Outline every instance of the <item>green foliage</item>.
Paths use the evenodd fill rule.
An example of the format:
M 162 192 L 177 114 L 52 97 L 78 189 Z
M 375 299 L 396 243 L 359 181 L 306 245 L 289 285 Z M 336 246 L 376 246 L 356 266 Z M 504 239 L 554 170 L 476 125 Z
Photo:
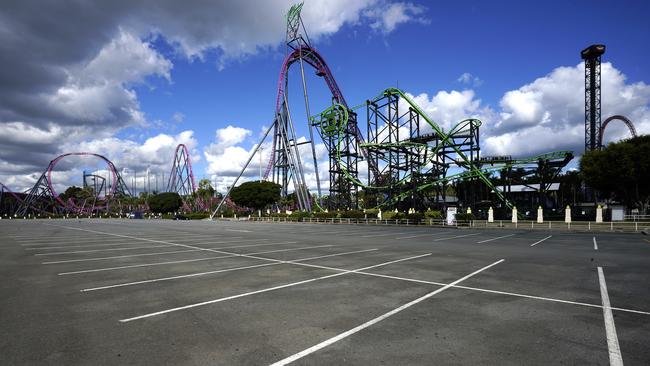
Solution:
M 196 196 L 204 202 L 210 202 L 211 198 L 215 195 L 215 190 L 211 185 L 210 181 L 207 179 L 201 179 L 198 183 L 198 187 L 196 191 Z
M 413 213 L 411 213 L 406 215 L 406 219 L 411 220 L 417 223 L 419 223 L 424 217 L 425 216 L 421 213 L 417 212 Z
M 611 143 L 601 151 L 594 151 L 586 153 L 580 160 L 580 169 L 586 184 L 604 195 L 612 197 L 630 206 L 635 206 L 645 209 L 650 199 L 650 151 L 650 135 L 645 135 L 615 143 Z
M 425 211 L 424 213 L 424 217 L 428 219 L 442 219 L 443 217 L 441 211 L 435 210 L 431 210 L 430 208 Z
M 388 211 L 382 213 L 382 219 L 391 220 L 400 220 L 405 218 L 405 215 L 402 213 L 400 212 Z
M 285 218 L 289 216 L 285 213 L 281 212 L 280 213 L 274 212 L 275 213 L 271 213 L 270 217 L 276 217 Z
M 149 207 L 152 212 L 158 213 L 162 213 L 175 212 L 180 208 L 182 204 L 182 200 L 178 193 L 174 192 L 165 192 L 155 195 L 151 196 L 149 199 Z
M 375 209 L 373 208 L 371 209 L 366 209 L 365 212 L 368 216 L 369 217 L 376 217 L 379 212 L 379 209 Z
M 205 219 L 210 217 L 210 215 L 209 213 L 201 212 L 197 212 L 193 213 L 189 213 L 185 215 L 189 220 L 200 220 Z
M 63 201 L 67 201 L 69 198 L 73 198 L 74 200 L 78 200 L 80 201 L 94 196 L 94 192 L 93 188 L 89 187 L 83 188 L 74 186 L 70 186 L 62 193 L 58 195 Z
M 268 205 L 276 202 L 280 200 L 281 186 L 275 183 L 266 181 L 252 181 L 250 182 L 246 182 L 232 189 L 230 195 L 231 199 L 237 204 L 241 206 L 257 209 L 263 209 Z
M 469 221 L 474 220 L 474 218 L 473 214 L 469 213 L 456 213 L 455 217 L 456 219 L 456 221 Z
M 338 215 L 339 214 L 335 211 L 331 211 L 333 212 L 315 212 L 313 213 L 313 217 L 318 218 L 336 218 Z
M 303 218 L 307 218 L 310 217 L 310 213 L 309 212 L 301 211 L 293 211 L 288 217 L 295 219 L 299 219 L 300 222 Z
M 365 216 L 364 212 L 359 210 L 347 210 L 349 211 L 344 211 L 340 213 L 340 217 L 343 218 L 364 218 Z
M 227 208 L 221 210 L 220 215 L 223 215 L 223 217 L 234 217 L 236 213 L 235 212 L 233 209 Z

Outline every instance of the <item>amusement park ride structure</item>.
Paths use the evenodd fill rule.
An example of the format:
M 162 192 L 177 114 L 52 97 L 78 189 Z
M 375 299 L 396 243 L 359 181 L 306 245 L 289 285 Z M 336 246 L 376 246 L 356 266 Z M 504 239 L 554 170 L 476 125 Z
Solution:
M 20 203 L 15 213 L 18 216 L 25 216 L 29 214 L 46 213 L 62 214 L 65 213 L 92 214 L 98 211 L 108 211 L 112 200 L 131 195 L 119 172 L 113 163 L 105 157 L 99 154 L 84 152 L 77 152 L 62 154 L 51 161 L 45 171 L 40 177 L 35 184 L 26 194 L 24 200 L 17 197 Z M 109 172 L 108 193 L 104 197 L 100 197 L 101 189 L 94 191 L 93 197 L 88 198 L 82 202 L 76 202 L 71 198 L 65 201 L 57 193 L 54 188 L 52 180 L 52 173 L 57 164 L 63 159 L 71 156 L 86 156 L 98 158 L 106 163 Z M 87 175 L 84 172 L 84 182 Z
M 376 207 L 384 209 L 420 209 L 444 204 L 448 185 L 455 182 L 456 195 L 467 208 L 487 200 L 504 209 L 513 208 L 510 185 L 523 176 L 534 176 L 538 181 L 535 190 L 541 203 L 553 180 L 573 157 L 572 151 L 558 151 L 527 158 L 513 158 L 509 156 L 481 157 L 479 132 L 482 121 L 472 118 L 464 119 L 446 131 L 428 116 L 407 94 L 396 88 L 389 88 L 358 106 L 349 107 L 324 58 L 311 44 L 300 15 L 302 3 L 291 7 L 287 15 L 286 56 L 280 69 L 273 121 L 251 153 L 242 170 L 211 214 L 212 219 L 225 203 L 231 208 L 235 206 L 228 198 L 231 190 L 237 183 L 268 136 L 273 131 L 271 156 L 262 177 L 281 185 L 281 196 L 286 197 L 292 188 L 296 198 L 297 209 L 304 211 L 325 210 L 345 210 Z M 114 164 L 104 156 L 93 153 L 80 152 L 60 155 L 51 162 L 32 188 L 24 193 L 14 193 L 0 183 L 0 210 L 6 210 L 5 197 L 12 196 L 12 210 L 16 215 L 73 213 L 90 214 L 109 211 L 110 205 L 131 194 Z M 605 127 L 613 120 L 621 120 L 635 137 L 636 132 L 631 121 L 622 115 L 611 116 L 600 124 L 600 59 L 605 50 L 605 45 L 593 45 L 582 51 L 581 56 L 585 61 L 585 151 L 602 149 Z M 91 187 L 95 195 L 81 203 L 69 198 L 66 202 L 55 192 L 52 182 L 52 172 L 59 161 L 67 156 L 91 156 L 103 160 L 108 166 L 109 177 L 84 173 L 84 187 Z M 198 196 L 189 151 L 185 145 L 179 144 L 176 149 L 166 191 L 176 192 L 184 198 L 184 210 L 209 210 L 217 201 L 214 197 L 205 202 Z M 293 64 L 299 66 L 309 140 L 297 139 L 296 117 L 292 115 L 288 99 L 289 69 Z M 312 116 L 305 72 L 307 66 L 312 67 L 318 77 L 323 77 L 331 96 L 331 106 Z M 316 152 L 317 136 L 327 149 L 329 181 L 328 194 L 323 195 Z M 313 197 L 305 178 L 304 161 L 299 148 L 309 144 L 315 174 L 317 196 Z M 491 176 L 496 173 L 501 175 L 501 183 L 497 188 Z M 365 164 L 368 172 L 359 171 Z
M 574 157 L 571 152 L 565 151 L 541 155 L 525 159 L 492 160 L 481 157 L 479 131 L 481 121 L 471 118 L 462 121 L 448 131 L 444 130 L 422 111 L 418 105 L 399 89 L 389 88 L 376 97 L 356 107 L 349 106 L 324 59 L 311 45 L 300 15 L 302 4 L 292 6 L 287 15 L 287 54 L 280 71 L 274 121 L 252 152 L 246 164 L 232 186 L 235 186 L 271 130 L 273 130 L 273 149 L 264 177 L 280 184 L 282 195 L 287 195 L 292 184 L 295 193 L 299 210 L 310 211 L 317 209 L 342 210 L 375 207 L 391 209 L 421 208 L 432 203 L 427 197 L 444 198 L 448 184 L 457 181 L 472 182 L 468 185 L 471 192 L 479 185 L 486 187 L 504 207 L 513 207 L 502 189 L 497 189 L 489 178 L 489 173 L 511 170 L 516 167 L 531 169 L 535 166 L 550 168 L 557 173 Z M 288 82 L 287 71 L 292 64 L 299 65 L 305 108 L 308 117 L 309 141 L 298 142 L 294 120 L 291 115 L 287 95 Z M 305 76 L 305 65 L 311 65 L 325 81 L 331 94 L 332 106 L 315 115 L 311 114 Z M 319 168 L 315 154 L 315 128 L 328 153 L 329 188 L 327 197 L 322 195 Z M 298 147 L 302 144 L 310 144 L 316 180 L 317 199 L 312 198 L 305 180 L 302 160 Z M 364 179 L 358 170 L 363 161 L 368 167 Z M 475 195 L 470 194 L 466 204 L 471 205 L 476 201 Z M 365 122 L 361 123 L 358 116 L 365 108 Z M 220 204 L 213 212 L 212 217 L 220 210 Z M 541 184 L 539 189 L 542 193 L 546 185 Z
M 179 144 L 175 151 L 174 158 L 167 186 L 166 192 L 177 192 L 182 197 L 192 196 L 196 191 L 196 186 L 189 152 L 187 148 L 184 144 Z

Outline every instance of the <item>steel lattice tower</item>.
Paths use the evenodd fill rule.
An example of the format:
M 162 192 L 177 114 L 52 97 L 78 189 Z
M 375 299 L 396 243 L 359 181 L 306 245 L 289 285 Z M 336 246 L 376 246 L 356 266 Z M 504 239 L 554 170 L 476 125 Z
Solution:
M 187 197 L 192 196 L 195 191 L 196 193 L 196 187 L 193 173 L 191 163 L 189 150 L 187 148 L 184 144 L 179 144 L 175 150 L 174 159 L 167 186 L 167 192 L 176 192 L 182 197 Z
M 600 150 L 601 146 L 601 57 L 605 52 L 605 45 L 592 45 L 581 51 L 581 56 L 585 61 L 585 152 L 596 150 Z

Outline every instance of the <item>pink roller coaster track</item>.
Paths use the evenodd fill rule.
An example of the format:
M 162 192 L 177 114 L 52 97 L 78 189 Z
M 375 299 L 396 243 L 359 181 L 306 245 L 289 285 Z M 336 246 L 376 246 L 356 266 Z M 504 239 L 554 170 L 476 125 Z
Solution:
M 196 192 L 196 186 L 191 161 L 191 159 L 188 148 L 183 144 L 179 144 L 175 151 L 174 157 L 174 161 L 170 175 L 170 179 L 169 188 L 172 189 L 176 188 L 177 180 L 178 176 L 177 171 L 182 166 L 187 168 L 189 182 L 191 186 L 191 193 Z M 184 165 L 182 161 L 183 153 L 186 160 Z M 182 185 L 186 182 L 181 182 Z M 180 155 L 179 152 L 183 152 Z
M 283 63 L 280 71 L 277 89 L 276 108 L 276 117 L 280 112 L 284 97 L 287 73 L 290 66 L 301 58 L 308 64 L 312 66 L 316 71 L 317 75 L 323 76 L 334 99 L 339 103 L 347 107 L 347 104 L 340 90 L 336 81 L 324 59 L 313 47 L 304 45 L 298 48 L 286 56 Z M 274 152 L 277 148 L 274 145 L 271 157 L 264 174 L 264 178 L 267 179 L 274 163 Z M 357 139 L 361 138 L 359 130 L 357 132 Z
M 620 115 L 614 115 L 607 118 L 602 124 L 600 133 L 600 137 L 599 146 L 603 147 L 603 143 L 604 133 L 606 128 L 609 123 L 614 120 L 619 120 L 623 122 L 628 128 L 632 136 L 633 137 L 637 137 L 636 129 L 631 121 L 627 117 Z
M 104 161 L 107 165 L 112 176 L 112 183 L 109 195 L 112 196 L 114 195 L 117 187 L 117 180 L 118 174 L 116 169 L 113 163 L 105 157 L 101 155 L 95 153 L 81 152 L 75 152 L 73 153 L 69 153 L 63 154 L 59 156 L 50 162 L 46 171 L 46 183 L 50 191 L 59 204 L 65 207 L 66 203 L 59 197 L 54 188 L 52 182 L 51 175 L 54 168 L 60 160 L 66 157 L 73 156 L 91 156 L 99 158 Z

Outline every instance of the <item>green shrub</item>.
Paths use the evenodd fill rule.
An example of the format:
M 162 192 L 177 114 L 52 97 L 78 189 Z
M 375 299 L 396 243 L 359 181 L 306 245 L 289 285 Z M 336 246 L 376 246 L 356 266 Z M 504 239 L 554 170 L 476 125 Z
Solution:
M 304 218 L 310 217 L 310 213 L 309 212 L 299 211 L 294 211 L 288 216 L 291 218 L 298 219 L 300 222 Z
M 334 212 L 314 212 L 313 215 L 314 218 L 319 218 L 323 219 L 328 218 L 336 218 L 338 214 L 336 211 L 332 211 Z
M 200 220 L 205 219 L 210 217 L 210 215 L 209 213 L 201 212 L 197 212 L 195 213 L 190 213 L 185 215 L 188 219 L 193 220 Z
M 455 215 L 456 221 L 469 221 L 474 220 L 474 218 L 473 214 L 469 213 L 458 213 Z
M 343 218 L 354 218 L 356 219 L 365 217 L 365 213 L 363 211 L 357 210 L 347 210 L 349 211 L 345 211 L 341 212 L 340 217 Z
M 406 219 L 413 221 L 416 223 L 417 223 L 421 222 L 424 217 L 425 216 L 421 213 L 417 212 L 413 213 L 411 213 L 406 215 Z
M 442 219 L 443 217 L 441 211 L 428 209 L 428 210 L 424 212 L 424 217 L 428 219 Z
M 382 219 L 391 220 L 400 220 L 405 218 L 405 215 L 402 213 L 400 212 L 388 211 L 382 213 Z
M 271 217 L 276 217 L 285 218 L 289 216 L 285 213 L 281 212 L 280 213 L 276 212 L 275 213 L 271 213 L 270 216 Z
M 368 217 L 376 217 L 379 212 L 379 209 L 374 209 L 375 208 L 371 209 L 366 209 L 365 212 Z

